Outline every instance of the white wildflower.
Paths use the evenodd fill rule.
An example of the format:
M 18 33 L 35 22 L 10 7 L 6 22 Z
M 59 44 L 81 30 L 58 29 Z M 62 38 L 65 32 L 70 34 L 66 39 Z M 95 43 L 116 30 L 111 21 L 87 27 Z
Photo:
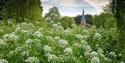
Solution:
M 20 38 L 18 36 L 13 33 L 9 34 L 5 34 L 3 37 L 4 40 L 7 41 L 16 41 Z
M 8 61 L 4 59 L 0 59 L 0 63 L 8 63 Z
M 28 57 L 25 61 L 25 62 L 30 63 L 39 63 L 41 61 L 36 57 Z
M 34 36 L 39 37 L 37 38 L 43 37 L 42 33 L 38 31 L 36 31 L 35 33 L 34 31 Z
M 86 51 L 90 51 L 88 52 L 92 51 L 91 46 L 90 45 L 86 45 L 82 48 Z
M 94 57 L 91 59 L 91 63 L 100 63 L 100 61 L 99 57 Z
M 11 33 L 9 37 L 10 41 L 16 41 L 20 38 L 18 36 L 13 33 Z
M 74 36 L 78 39 L 82 39 L 82 35 L 81 34 L 77 34 Z
M 124 61 L 119 62 L 121 63 L 125 63 Z
M 29 56 L 30 52 L 29 54 L 29 51 L 24 51 L 20 54 L 23 56 Z
M 111 61 L 109 58 L 105 57 L 104 56 L 104 60 L 107 62 Z
M 101 39 L 101 34 L 99 33 L 95 33 L 94 38 L 97 39 Z
M 48 62 L 54 62 L 59 59 L 58 58 L 56 55 L 52 54 L 47 54 L 48 60 Z
M 72 49 L 70 48 L 65 48 L 64 51 L 65 54 L 68 55 L 73 53 Z
M 68 45 L 68 42 L 66 40 L 62 39 L 60 40 L 59 41 L 59 45 L 62 47 L 64 47 Z
M 52 24 L 52 26 L 53 28 L 58 29 L 58 24 Z
M 28 39 L 24 42 L 27 44 L 32 44 L 33 42 L 33 40 L 32 39 Z
M 49 53 L 52 52 L 51 46 L 50 48 L 48 45 L 44 45 L 43 47 L 43 51 L 44 49 L 45 53 Z
M 116 57 L 117 56 L 115 52 L 111 52 L 108 54 L 112 57 Z
M 30 32 L 26 30 L 21 30 L 21 33 L 25 33 L 28 34 Z
M 98 53 L 96 51 L 92 51 L 94 52 L 91 52 L 90 56 L 91 54 L 91 57 L 98 57 Z
M 63 32 L 67 33 L 71 33 L 72 31 L 72 29 L 71 28 L 68 28 Z

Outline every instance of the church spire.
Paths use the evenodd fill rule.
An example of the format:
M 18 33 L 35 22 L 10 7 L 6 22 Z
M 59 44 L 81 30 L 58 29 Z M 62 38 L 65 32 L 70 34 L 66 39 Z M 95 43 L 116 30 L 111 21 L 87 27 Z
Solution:
M 85 26 L 86 25 L 86 21 L 84 12 L 84 8 L 83 10 L 81 19 L 81 23 L 80 24 Z

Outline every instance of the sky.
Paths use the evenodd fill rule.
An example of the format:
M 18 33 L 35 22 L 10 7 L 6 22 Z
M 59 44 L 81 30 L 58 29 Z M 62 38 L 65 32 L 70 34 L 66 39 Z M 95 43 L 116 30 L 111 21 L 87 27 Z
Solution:
M 81 15 L 84 8 L 85 15 L 86 14 L 93 14 L 91 15 L 100 14 L 103 10 L 102 9 L 104 5 L 108 4 L 108 0 L 41 0 L 42 2 L 42 4 L 41 4 L 43 7 L 43 15 L 44 17 L 45 13 L 48 13 L 48 10 L 54 6 L 58 7 L 59 11 L 62 16 L 74 16 Z

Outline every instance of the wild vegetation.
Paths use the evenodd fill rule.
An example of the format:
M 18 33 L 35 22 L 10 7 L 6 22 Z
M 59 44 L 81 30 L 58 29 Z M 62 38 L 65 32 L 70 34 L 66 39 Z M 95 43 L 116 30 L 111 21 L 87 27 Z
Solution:
M 50 8 L 49 12 L 45 14 L 45 18 L 41 16 L 42 12 L 42 7 L 40 7 L 40 0 L 33 0 L 29 1 L 19 0 L 8 0 L 6 4 L 2 7 L 2 12 L 0 12 L 1 16 L 2 14 L 2 20 L 0 20 L 0 63 L 124 63 L 125 61 L 125 38 L 125 28 L 125 8 L 124 10 L 125 4 L 123 0 L 112 0 L 110 4 L 105 6 L 104 8 L 104 12 L 100 13 L 102 14 L 91 16 L 93 15 L 86 15 L 86 19 L 87 19 L 90 26 L 88 27 L 83 26 L 79 26 L 79 22 L 76 21 L 77 18 L 79 20 L 80 16 L 73 17 L 65 16 L 61 16 L 57 7 L 53 6 L 55 7 Z

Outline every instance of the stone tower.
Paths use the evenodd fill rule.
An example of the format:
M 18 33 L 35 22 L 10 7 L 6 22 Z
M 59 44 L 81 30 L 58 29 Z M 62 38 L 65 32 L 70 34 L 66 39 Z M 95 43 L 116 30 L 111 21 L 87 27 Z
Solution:
M 85 19 L 84 8 L 83 10 L 81 20 L 81 21 L 80 25 L 85 26 L 86 26 L 86 19 Z

